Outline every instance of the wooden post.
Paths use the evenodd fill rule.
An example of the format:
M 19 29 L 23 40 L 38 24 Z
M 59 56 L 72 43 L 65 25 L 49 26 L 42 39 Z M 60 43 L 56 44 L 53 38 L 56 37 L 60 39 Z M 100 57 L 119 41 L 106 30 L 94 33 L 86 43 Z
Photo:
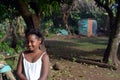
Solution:
M 0 72 L 0 80 L 4 80 L 2 78 L 2 74 Z

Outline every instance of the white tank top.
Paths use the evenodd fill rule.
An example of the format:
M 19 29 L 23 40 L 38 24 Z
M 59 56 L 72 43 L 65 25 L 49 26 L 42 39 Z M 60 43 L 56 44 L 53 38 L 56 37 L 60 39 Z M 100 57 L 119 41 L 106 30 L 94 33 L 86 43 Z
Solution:
M 23 63 L 25 75 L 27 79 L 28 80 L 38 80 L 40 77 L 41 73 L 42 61 L 41 62 L 42 56 L 47 52 L 44 52 L 37 61 L 33 63 L 26 60 L 24 56 L 24 53 L 22 53 L 23 57 Z

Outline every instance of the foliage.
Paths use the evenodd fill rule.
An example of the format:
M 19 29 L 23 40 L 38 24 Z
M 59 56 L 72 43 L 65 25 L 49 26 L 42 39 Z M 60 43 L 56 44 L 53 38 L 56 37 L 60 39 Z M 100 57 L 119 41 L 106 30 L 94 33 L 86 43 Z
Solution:
M 1 24 L 0 25 L 0 29 L 1 27 L 0 32 L 0 38 L 1 40 L 4 36 L 9 34 L 9 35 L 4 41 L 0 43 L 0 52 L 6 53 L 8 55 L 15 55 L 13 54 L 18 53 L 25 48 L 22 47 L 24 47 L 23 44 L 24 46 L 23 40 L 19 39 L 17 43 L 17 47 L 15 49 L 11 47 L 11 37 L 12 39 L 11 34 L 12 34 L 10 30 L 10 29 L 9 25 L 10 27 L 9 19 L 6 18 L 4 21 L 3 20 Z M 16 25 L 17 25 L 16 22 L 16 20 L 13 20 L 13 24 Z M 23 25 L 23 23 L 20 24 Z M 16 28 L 16 30 L 17 30 L 17 29 Z
M 3 38 L 4 35 L 1 31 L 0 34 L 0 39 Z
M 79 1 L 75 3 L 76 7 L 73 5 L 73 8 L 72 8 L 69 20 L 69 25 L 73 27 L 70 29 L 74 29 L 75 32 L 79 31 L 77 29 L 78 24 L 77 24 L 80 19 L 92 18 L 93 19 L 97 20 L 98 26 L 98 28 L 103 27 L 103 24 L 107 30 L 108 25 L 107 27 L 107 20 L 105 21 L 103 20 L 107 18 L 107 15 L 105 15 L 105 10 L 96 6 L 94 0 L 86 1 L 88 0 L 79 0 Z
M 19 14 L 15 7 L 15 3 L 14 0 L 8 1 L 10 0 L 7 0 L 3 1 L 5 0 L 0 0 L 0 11 L 1 11 L 0 15 L 1 15 L 0 19 L 1 21 L 7 18 L 12 19 L 13 19 L 17 16 L 19 15 Z
M 15 51 L 13 51 L 15 50 L 8 45 L 10 44 L 6 42 L 2 42 L 1 44 L 0 42 L 0 51 L 6 53 L 8 55 L 13 55 Z
M 58 13 L 59 13 L 60 4 L 63 3 L 71 4 L 72 2 L 72 0 L 48 0 L 40 1 L 38 0 L 38 2 L 36 2 L 38 6 L 39 12 L 43 14 L 44 16 L 48 15 L 47 16 L 53 15 L 51 14 L 55 12 Z
M 107 27 L 106 24 L 106 22 L 102 20 L 105 19 L 106 19 L 106 15 L 104 14 L 105 12 L 105 10 L 101 9 L 96 6 L 94 1 L 93 0 L 89 1 L 86 0 L 84 1 L 81 2 L 83 3 L 77 2 L 78 3 L 74 5 L 79 5 L 76 7 L 75 8 L 73 4 L 73 7 L 70 13 L 70 17 L 68 19 L 68 24 L 72 33 L 78 33 L 78 26 L 77 28 L 78 24 L 77 24 L 80 19 L 87 18 L 92 18 L 96 19 L 98 23 L 98 27 L 103 27 L 103 25 Z M 47 19 L 43 21 L 42 23 L 42 27 L 41 31 L 43 28 L 43 34 L 45 30 L 46 27 L 48 31 L 49 29 L 49 33 L 50 32 L 56 33 L 60 27 L 61 30 L 61 27 L 65 28 L 62 26 L 62 22 L 61 22 L 59 21 L 63 21 L 62 20 L 62 16 L 58 13 L 55 14 L 57 15 L 53 14 L 52 13 L 53 17 L 46 18 L 46 17 L 43 18 Z M 53 26 L 55 25 L 48 27 L 47 27 L 44 25 L 46 21 L 48 24 L 49 19 L 51 19 L 52 18 L 54 19 L 55 17 L 59 22 L 58 24 L 57 20 L 56 23 L 59 25 L 57 26 Z M 61 17 L 61 19 L 59 17 L 59 20 L 58 18 L 58 16 Z M 52 19 L 51 22 L 53 23 Z M 54 16 L 58 15 L 57 16 L 57 17 Z M 93 3 L 95 4 L 92 4 Z
M 19 53 L 25 49 L 27 48 L 25 46 L 23 40 L 20 39 L 20 41 L 19 39 L 17 45 L 15 49 L 10 46 L 11 42 L 9 39 L 9 41 L 5 41 L 1 43 L 0 44 L 0 52 L 2 52 L 6 54 L 6 55 L 10 55 L 11 56 L 17 53 Z
M 1 18 L 0 16 L 0 21 L 5 17 L 7 13 L 6 14 L 7 10 L 5 6 L 1 4 L 0 7 L 0 9 L 1 13 L 0 11 Z M 5 14 L 4 15 L 4 13 L 5 13 Z M 3 18 L 2 19 L 2 17 L 3 17 Z
M 55 27 L 53 24 L 53 23 L 52 19 L 48 18 L 50 19 L 46 18 L 42 21 L 41 28 L 41 30 L 44 35 L 45 31 L 48 31 L 49 32 L 48 36 L 52 34 L 57 34 L 59 30 L 59 29 L 63 29 L 63 26 Z
M 6 18 L 5 20 L 1 22 L 0 27 L 0 31 L 2 34 L 6 34 L 7 30 L 8 32 L 9 26 L 9 19 Z
M 22 39 L 19 39 L 17 42 L 16 48 L 15 49 L 17 53 L 19 53 L 26 49 L 24 42 L 25 43 Z
M 95 0 L 97 4 L 99 7 L 103 7 L 108 13 L 111 11 L 114 16 L 116 16 L 118 4 L 120 2 L 117 0 Z M 108 14 L 108 15 L 109 15 L 110 14 Z
M 26 0 L 26 3 L 31 10 L 32 8 L 32 13 L 40 14 L 39 13 L 41 14 L 39 15 L 45 15 L 43 16 L 47 15 L 47 16 L 51 15 L 53 11 L 58 11 L 59 7 L 58 9 L 59 5 L 58 2 L 56 0 L 52 1 L 48 0 L 40 0 L 42 1 L 38 0 L 33 0 L 35 1 L 30 0 Z
M 58 12 L 59 10 L 60 4 L 63 3 L 71 4 L 72 2 L 72 0 L 21 0 L 21 2 L 25 2 L 25 3 L 29 9 L 33 14 L 42 15 L 40 16 L 45 15 L 50 15 L 54 12 Z M 15 4 L 20 2 L 20 0 L 10 0 L 12 1 L 7 0 L 3 1 L 5 0 L 1 0 L 0 3 L 0 9 L 2 9 L 3 7 L 2 15 L 9 11 L 10 12 L 11 10 L 13 15 L 14 14 L 15 16 L 15 14 L 19 15 L 18 11 L 17 13 L 18 6 L 19 5 Z

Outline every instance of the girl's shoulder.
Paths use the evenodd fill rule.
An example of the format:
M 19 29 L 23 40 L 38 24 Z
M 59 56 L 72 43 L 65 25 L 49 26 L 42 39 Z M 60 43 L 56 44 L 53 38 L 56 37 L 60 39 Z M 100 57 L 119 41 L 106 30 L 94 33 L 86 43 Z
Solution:
M 26 51 L 22 51 L 20 54 L 21 58 L 22 57 L 25 55 L 29 55 L 30 52 L 27 50 Z
M 42 57 L 42 61 L 43 60 L 49 59 L 49 56 L 47 52 L 45 52 L 41 55 L 43 55 Z

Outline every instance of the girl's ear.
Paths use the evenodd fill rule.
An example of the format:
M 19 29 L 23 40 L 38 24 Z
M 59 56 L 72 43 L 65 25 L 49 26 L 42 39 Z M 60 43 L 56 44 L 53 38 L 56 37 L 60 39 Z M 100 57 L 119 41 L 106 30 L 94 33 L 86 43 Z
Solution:
M 39 38 L 39 44 L 43 43 L 42 42 L 41 38 L 40 40 Z

